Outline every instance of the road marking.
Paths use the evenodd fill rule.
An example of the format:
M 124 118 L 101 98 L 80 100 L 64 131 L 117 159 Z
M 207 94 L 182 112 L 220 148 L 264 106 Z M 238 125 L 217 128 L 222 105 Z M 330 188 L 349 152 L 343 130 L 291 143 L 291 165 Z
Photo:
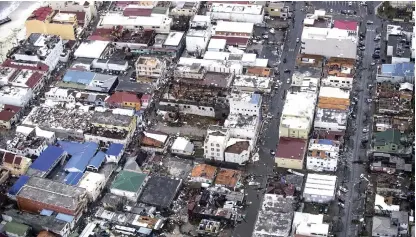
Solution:
M 292 52 L 294 51 L 294 49 L 290 49 L 287 51 Z

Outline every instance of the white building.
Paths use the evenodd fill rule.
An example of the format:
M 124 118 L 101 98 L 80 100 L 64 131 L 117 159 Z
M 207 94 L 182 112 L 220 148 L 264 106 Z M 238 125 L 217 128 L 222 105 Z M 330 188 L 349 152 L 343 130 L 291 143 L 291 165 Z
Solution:
M 165 70 L 166 66 L 165 62 L 155 57 L 147 57 L 141 56 L 143 57 L 139 57 L 135 64 L 136 68 L 136 75 L 139 77 L 144 77 L 159 78 Z
M 323 215 L 321 214 L 316 215 L 314 214 L 298 212 L 295 212 L 295 213 L 292 225 L 293 226 L 292 230 L 293 230 L 295 234 L 305 236 L 328 236 L 329 230 L 329 224 L 325 224 L 323 221 Z
M 211 39 L 208 45 L 208 47 L 207 51 L 221 52 L 225 51 L 227 41 L 224 39 Z
M 325 109 L 317 108 L 314 123 L 314 129 L 317 130 L 326 130 L 330 131 L 341 132 L 346 130 L 347 123 L 348 111 L 347 110 Z
M 9 86 L 5 86 L 0 88 L 0 104 L 6 104 L 21 107 L 25 107 L 33 97 L 33 94 L 31 88 L 13 87 Z
M 216 3 L 212 3 L 208 10 L 207 15 L 212 17 L 213 20 L 221 20 L 237 22 L 262 23 L 263 22 L 264 14 L 264 9 L 262 5 L 254 5 L 238 4 Z
M 224 128 L 222 128 L 218 126 L 210 126 L 207 131 L 207 135 L 204 142 L 204 156 L 206 159 L 210 159 L 218 161 L 224 161 L 224 152 L 227 146 L 227 142 L 229 139 L 230 135 L 228 130 Z
M 270 77 L 261 77 L 245 75 L 236 75 L 233 82 L 233 86 L 236 90 L 240 91 L 251 92 L 261 92 L 270 93 L 273 82 L 273 79 Z
M 55 68 L 59 61 L 60 56 L 63 51 L 63 43 L 62 39 L 58 36 L 52 35 L 45 35 L 37 33 L 32 33 L 26 41 L 13 55 L 14 59 L 18 61 L 22 61 L 41 62 L 49 66 L 49 70 L 53 70 Z
M 279 137 L 286 137 L 306 139 L 308 138 L 310 130 L 312 126 L 313 119 L 316 103 L 317 97 L 315 93 L 307 92 L 302 92 L 298 93 L 292 94 L 287 94 L 285 104 L 282 113 L 281 120 L 279 128 Z
M 249 140 L 240 139 L 234 138 L 230 138 L 227 143 L 225 151 L 225 161 L 231 163 L 236 163 L 240 165 L 242 165 L 249 161 L 251 148 L 252 147 L 251 143 L 253 143 Z
M 260 116 L 261 108 L 262 98 L 260 94 L 250 93 L 232 93 L 229 98 L 230 110 L 230 114 L 236 114 L 250 116 Z
M 227 119 L 224 123 L 224 128 L 228 129 L 231 137 L 235 137 L 236 138 L 253 140 L 254 144 L 255 143 L 259 131 L 260 123 L 260 118 L 257 116 L 250 116 L 235 114 L 230 114 Z
M 307 156 L 307 164 L 306 166 L 308 170 L 316 171 L 335 172 L 337 168 L 337 166 L 339 155 L 339 142 L 330 140 L 322 139 L 311 139 L 309 143 L 308 151 Z
M 187 156 L 193 155 L 194 151 L 194 144 L 190 141 L 187 139 L 183 137 L 177 137 L 173 143 L 172 147 L 171 148 L 171 153 L 176 154 L 185 155 L 189 155 Z
M 379 214 L 383 212 L 387 212 L 400 211 L 400 205 L 393 205 L 385 203 L 386 197 L 376 194 L 374 205 L 374 209 L 375 213 Z
M 144 30 L 151 29 L 155 30 L 158 33 L 170 33 L 170 28 L 172 24 L 172 18 L 170 18 L 166 15 L 160 14 L 153 14 L 150 16 L 125 16 L 121 13 L 110 12 L 101 18 L 96 28 L 105 28 L 109 29 L 117 26 L 121 26 L 126 29 L 130 29 L 134 30 L 142 27 Z
M 49 91 L 45 93 L 45 98 L 52 101 L 60 102 L 64 102 L 75 103 L 76 98 L 74 92 L 74 90 L 66 89 L 64 88 L 54 87 L 49 90 Z
M 97 173 L 88 171 L 86 171 L 80 181 L 78 185 L 78 187 L 80 187 L 86 189 L 88 198 L 90 202 L 94 202 L 98 197 L 101 193 L 102 189 L 103 190 L 106 183 L 105 180 L 105 176 L 102 174 Z
M 173 16 L 193 16 L 198 13 L 198 11 L 200 7 L 200 2 L 198 1 L 192 2 L 194 1 L 178 1 L 180 2 L 176 2 L 175 1 L 176 5 L 170 12 L 170 15 Z
M 74 53 L 74 56 L 78 58 L 83 58 L 98 59 L 102 57 L 108 49 L 109 47 L 109 41 L 91 40 L 89 41 L 82 42 Z
M 307 177 L 304 189 L 303 196 L 305 202 L 322 203 L 328 203 L 333 200 L 334 200 L 335 196 L 336 184 L 337 177 L 333 175 L 324 175 L 312 174 L 308 174 Z
M 323 78 L 321 81 L 321 85 L 324 86 L 335 87 L 345 89 L 352 89 L 353 79 L 354 78 L 346 77 L 328 76 L 327 78 Z
M 301 38 L 301 53 L 304 54 L 320 55 L 328 58 L 332 57 L 345 58 L 356 59 L 357 53 L 356 49 L 358 40 L 357 39 L 357 35 L 341 29 L 333 28 L 304 27 L 303 32 Z
M 71 12 L 85 12 L 84 27 L 89 25 L 90 21 L 91 22 L 92 18 L 97 16 L 97 10 L 96 6 L 95 1 L 52 1 L 48 2 L 50 7 L 54 10 L 64 11 Z
M 254 27 L 254 23 L 241 22 L 219 21 L 213 28 L 212 38 L 227 39 L 227 45 L 232 46 L 236 46 L 242 49 L 246 48 L 251 37 L 253 33 Z
M 196 52 L 201 53 L 205 52 L 207 46 L 210 41 L 212 32 L 211 33 L 212 28 L 211 23 L 211 18 L 208 16 L 198 15 L 194 15 L 190 21 L 190 25 L 186 35 L 186 50 L 191 53 Z

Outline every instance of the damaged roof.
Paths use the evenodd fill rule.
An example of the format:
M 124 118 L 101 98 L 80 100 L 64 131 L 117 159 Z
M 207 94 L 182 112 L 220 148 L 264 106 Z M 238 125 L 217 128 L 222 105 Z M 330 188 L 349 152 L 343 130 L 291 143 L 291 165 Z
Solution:
M 182 183 L 182 179 L 175 179 L 167 177 L 157 176 L 151 176 L 141 194 L 139 201 L 146 204 L 162 208 L 168 208 L 171 204 L 175 197 Z
M 219 171 L 215 180 L 215 185 L 219 185 L 224 186 L 230 188 L 235 188 L 240 180 L 242 173 L 241 171 L 229 169 L 221 168 Z
M 217 167 L 205 164 L 197 164 L 193 169 L 191 175 L 191 177 L 200 177 L 212 180 L 215 178 L 215 175 L 217 171 Z

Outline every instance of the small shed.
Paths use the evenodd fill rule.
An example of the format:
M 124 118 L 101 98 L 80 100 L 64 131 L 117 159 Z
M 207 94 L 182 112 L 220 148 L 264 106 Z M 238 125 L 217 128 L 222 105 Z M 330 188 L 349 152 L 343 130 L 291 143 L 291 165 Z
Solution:
M 28 235 L 30 230 L 30 227 L 26 225 L 11 221 L 11 222 L 6 223 L 4 227 L 4 230 L 8 237 L 24 237 Z

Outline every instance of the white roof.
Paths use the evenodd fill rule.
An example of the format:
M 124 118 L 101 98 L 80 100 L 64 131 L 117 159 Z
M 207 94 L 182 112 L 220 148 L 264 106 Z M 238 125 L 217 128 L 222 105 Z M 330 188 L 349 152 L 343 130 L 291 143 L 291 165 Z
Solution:
M 50 139 L 54 137 L 55 136 L 55 132 L 54 132 L 43 130 L 38 127 L 36 127 L 36 136 L 45 138 Z
M 152 133 L 146 132 L 144 132 L 145 136 L 154 139 L 163 143 L 165 143 L 168 137 L 167 135 L 159 134 Z
M 102 54 L 106 48 L 109 43 L 110 42 L 105 41 L 101 41 L 95 40 L 97 41 L 89 41 L 81 43 L 81 44 L 75 52 L 74 55 L 75 57 L 90 58 L 99 59 Z
M 398 205 L 389 205 L 386 203 L 385 202 L 385 198 L 382 196 L 378 194 L 376 194 L 375 200 L 374 207 L 376 210 L 380 210 L 379 206 L 383 209 L 381 210 L 390 211 L 398 211 L 400 210 L 400 206 Z
M 315 236 L 327 236 L 329 231 L 329 224 L 310 224 L 302 223 L 296 227 L 296 234 L 303 235 L 309 235 L 313 234 Z
M 183 37 L 184 33 L 185 32 L 170 32 L 168 35 L 167 39 L 165 40 L 164 45 L 171 46 L 175 46 L 179 45 L 180 42 Z
M 160 27 L 163 23 L 164 25 L 164 17 L 155 15 L 155 16 L 144 17 L 140 16 L 134 17 L 128 17 L 121 15 L 123 14 L 115 13 L 109 13 L 103 17 L 101 22 L 100 23 L 101 25 L 114 26 L 112 25 L 131 26 L 158 26 Z
M 293 224 L 292 224 L 297 234 L 305 235 L 318 234 L 325 236 L 328 234 L 329 226 L 329 224 L 324 224 L 323 221 L 323 215 L 321 214 L 316 215 L 312 214 L 299 212 L 295 212 L 294 218 L 293 220 Z
M 224 49 L 226 45 L 226 39 L 211 39 L 208 46 L 208 49 Z
M 105 182 L 105 178 L 104 174 L 97 173 L 88 171 L 86 171 L 80 181 L 78 185 L 78 187 L 84 188 L 89 192 L 95 192 L 99 186 L 104 184 Z
M 314 93 L 308 92 L 299 92 L 301 93 L 292 94 L 288 93 L 285 102 L 284 107 L 282 113 L 283 116 L 302 117 L 308 118 L 310 121 L 313 117 L 316 103 L 316 96 Z
M 32 132 L 33 132 L 34 128 L 33 127 L 29 127 L 20 125 L 21 126 L 17 126 L 16 129 L 16 133 L 20 133 L 27 136 L 28 135 Z
M 344 99 L 349 99 L 350 95 L 350 92 L 347 90 L 343 90 L 339 88 L 331 87 L 321 87 L 320 90 L 319 97 L 337 98 Z
M 127 109 L 115 108 L 117 109 L 113 109 L 112 112 L 114 114 L 125 115 L 129 116 L 133 116 L 134 114 L 134 110 L 132 109 Z
M 212 12 L 219 12 L 234 13 L 249 14 L 253 14 L 258 15 L 262 14 L 263 6 L 259 5 L 255 5 L 237 4 L 215 3 L 212 3 L 210 10 Z
M 337 177 L 332 175 L 324 175 L 312 174 L 308 174 L 307 177 L 306 184 L 305 182 L 304 194 L 318 195 L 323 196 L 333 196 L 335 192 L 336 182 Z
M 287 127 L 293 129 L 299 129 L 308 130 L 310 129 L 311 121 L 306 118 L 290 117 L 285 117 L 287 118 L 282 118 L 281 121 L 280 125 L 284 127 Z
M 400 86 L 399 91 L 404 90 L 409 90 L 413 91 L 413 84 L 406 82 L 405 83 L 401 83 Z
M 54 21 L 59 21 L 64 22 L 68 21 L 72 18 L 73 19 L 75 18 L 76 14 L 70 13 L 62 13 L 60 12 L 56 14 L 53 18 Z
M 238 22 L 234 22 L 218 21 L 216 27 L 215 26 L 215 31 L 231 32 L 238 33 L 247 33 L 251 34 L 253 32 L 254 24 L 252 23 Z
M 185 151 L 187 147 L 187 145 L 191 143 L 190 141 L 183 137 L 179 137 L 177 138 L 176 138 L 171 148 L 173 150 L 178 150 Z
M 300 38 L 304 39 L 325 40 L 328 38 L 333 39 L 337 39 L 341 40 L 343 39 L 356 40 L 356 37 L 350 34 L 349 33 L 348 31 L 336 28 L 329 28 L 309 27 L 305 27 L 303 28 L 302 37 Z
M 211 17 L 210 16 L 202 15 L 194 15 L 192 19 L 191 18 L 191 22 L 209 22 L 211 21 Z
M 227 60 L 240 62 L 245 65 L 263 67 L 267 67 L 268 61 L 268 59 L 264 59 L 256 58 L 256 54 L 251 53 L 235 54 L 234 54 L 227 52 L 207 51 L 204 55 L 204 59 L 207 60 L 215 60 L 222 61 Z M 241 59 L 235 58 L 235 60 L 229 60 L 230 56 L 239 56 L 237 55 L 241 55 Z
M 271 85 L 272 79 L 269 77 L 259 77 L 247 75 L 237 75 L 234 80 L 234 86 L 243 87 L 262 88 L 269 88 Z

